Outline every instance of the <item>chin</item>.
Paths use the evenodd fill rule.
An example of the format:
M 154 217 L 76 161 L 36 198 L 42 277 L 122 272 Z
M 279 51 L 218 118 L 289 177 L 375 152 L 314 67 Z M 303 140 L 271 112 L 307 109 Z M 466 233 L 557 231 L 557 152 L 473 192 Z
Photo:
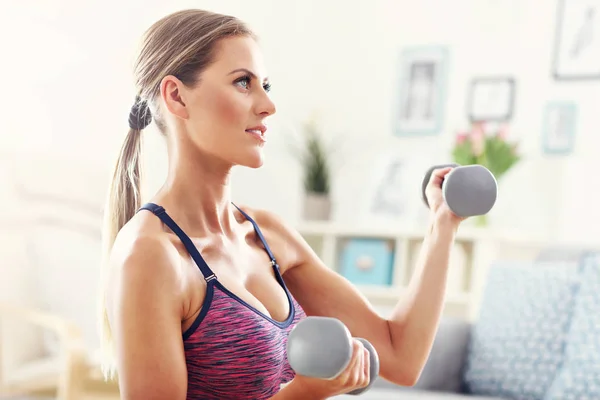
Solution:
M 264 161 L 262 158 L 258 160 L 255 160 L 247 165 L 247 167 L 255 169 L 257 169 L 263 166 L 264 162 Z
M 248 157 L 244 157 L 246 158 L 241 162 L 238 164 L 251 168 L 256 169 L 262 167 L 264 163 L 264 155 L 262 151 L 257 151 L 259 152 L 253 152 L 252 154 L 248 154 Z

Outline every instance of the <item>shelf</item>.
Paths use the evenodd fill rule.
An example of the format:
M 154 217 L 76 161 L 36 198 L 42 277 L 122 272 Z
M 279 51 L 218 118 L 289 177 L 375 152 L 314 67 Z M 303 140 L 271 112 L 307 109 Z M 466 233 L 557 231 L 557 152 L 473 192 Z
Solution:
M 364 285 L 357 285 L 356 288 L 371 302 L 377 304 L 385 303 L 387 305 L 392 305 L 398 302 L 406 293 L 407 287 L 388 287 Z M 466 292 L 462 293 L 454 292 L 447 292 L 445 298 L 445 303 L 463 307 L 464 306 L 468 306 L 471 299 L 470 294 Z
M 362 237 L 385 238 L 393 238 L 401 236 L 422 236 L 424 232 L 419 232 L 416 230 L 401 230 L 390 227 L 379 228 L 369 227 L 346 226 L 324 222 L 304 222 L 298 225 L 298 231 L 304 235 L 322 235 L 341 236 Z
M 303 221 L 297 225 L 297 229 L 302 235 L 325 236 L 347 236 L 356 237 L 422 239 L 426 233 L 426 226 L 418 228 L 406 227 L 397 227 L 388 225 L 384 226 L 363 226 L 351 225 L 326 221 Z M 542 245 L 548 242 L 548 238 L 542 237 L 533 237 L 529 234 L 525 235 L 523 232 L 516 230 L 496 230 L 471 226 L 464 222 L 457 232 L 456 240 L 461 241 L 494 240 L 510 243 L 520 243 L 534 245 Z
M 328 267 L 346 277 L 365 297 L 375 307 L 393 308 L 402 297 L 416 270 L 420 249 L 427 232 L 427 226 L 420 227 L 380 225 L 369 225 L 327 221 L 305 221 L 298 224 L 297 230 L 321 259 Z M 452 250 L 445 292 L 444 313 L 472 319 L 477 309 L 477 304 L 482 293 L 486 270 L 493 261 L 499 257 L 514 259 L 514 254 L 520 259 L 533 259 L 539 250 L 547 246 L 548 240 L 541 237 L 534 237 L 515 230 L 497 230 L 472 226 L 465 222 L 458 230 Z

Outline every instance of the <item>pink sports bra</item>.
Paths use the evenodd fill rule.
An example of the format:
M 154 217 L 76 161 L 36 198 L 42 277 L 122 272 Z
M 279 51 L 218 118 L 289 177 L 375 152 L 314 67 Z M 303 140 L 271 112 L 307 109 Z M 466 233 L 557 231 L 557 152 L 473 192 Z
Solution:
M 239 208 L 238 209 L 253 225 L 256 232 L 270 258 L 277 280 L 287 295 L 290 313 L 285 321 L 277 321 L 269 317 L 250 305 L 223 286 L 206 263 L 191 240 L 168 215 L 162 206 L 151 203 L 147 203 L 141 208 L 152 212 L 178 236 L 201 271 L 207 283 L 207 290 L 204 303 L 198 316 L 191 327 L 183 334 L 183 338 L 188 374 L 187 399 L 215 399 L 258 400 L 269 399 L 279 391 L 281 385 L 290 381 L 295 375 L 287 360 L 286 345 L 290 330 L 306 315 L 285 285 L 275 258 L 255 221 Z

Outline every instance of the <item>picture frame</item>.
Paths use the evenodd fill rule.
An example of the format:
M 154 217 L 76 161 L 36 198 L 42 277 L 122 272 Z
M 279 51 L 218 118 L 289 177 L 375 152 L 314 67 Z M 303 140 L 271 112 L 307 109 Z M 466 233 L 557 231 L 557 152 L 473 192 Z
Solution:
M 375 217 L 399 219 L 406 215 L 407 211 L 407 174 L 408 170 L 407 165 L 407 160 L 403 157 L 397 156 L 381 157 L 381 164 L 373 167 L 374 172 L 372 180 L 376 185 L 374 188 L 372 197 L 370 200 L 370 214 Z
M 565 155 L 569 154 L 573 151 L 575 143 L 575 137 L 577 114 L 577 107 L 575 103 L 571 102 L 549 102 L 546 106 L 543 115 L 542 142 L 542 149 L 544 154 L 555 155 Z
M 481 77 L 472 79 L 467 102 L 468 117 L 471 122 L 505 122 L 512 119 L 515 101 L 516 81 L 513 77 L 507 76 L 500 76 L 496 77 Z
M 444 46 L 407 47 L 401 53 L 399 63 L 399 73 L 398 90 L 393 114 L 393 132 L 399 136 L 424 135 L 437 135 L 441 130 L 444 117 L 446 91 L 449 57 L 449 50 Z
M 385 150 L 381 150 L 373 161 L 363 182 L 364 191 L 359 198 L 354 198 L 360 205 L 353 216 L 356 224 L 375 224 L 386 229 L 394 229 L 398 226 L 411 227 L 417 227 L 427 223 L 430 216 L 428 207 L 424 204 L 421 196 L 414 196 L 413 193 L 421 193 L 422 188 L 423 173 L 440 158 L 436 151 L 429 154 L 420 154 L 418 158 L 402 152 L 397 148 L 393 147 Z
M 589 80 L 600 80 L 600 35 L 600 0 L 558 0 L 553 61 L 552 74 L 554 79 L 558 81 Z

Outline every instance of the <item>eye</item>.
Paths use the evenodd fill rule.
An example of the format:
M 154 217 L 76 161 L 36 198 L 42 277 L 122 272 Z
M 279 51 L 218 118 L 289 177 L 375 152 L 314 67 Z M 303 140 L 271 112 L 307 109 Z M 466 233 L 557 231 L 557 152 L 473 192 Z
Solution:
M 239 78 L 235 81 L 235 84 L 240 85 L 245 89 L 249 89 L 251 78 L 248 76 L 244 76 Z
M 234 84 L 241 86 L 242 88 L 246 90 L 250 90 L 251 88 L 251 82 L 253 78 L 249 75 L 246 75 L 239 78 L 234 81 Z M 271 88 L 271 83 L 267 83 L 269 82 L 263 84 L 263 88 L 267 93 L 270 92 Z

